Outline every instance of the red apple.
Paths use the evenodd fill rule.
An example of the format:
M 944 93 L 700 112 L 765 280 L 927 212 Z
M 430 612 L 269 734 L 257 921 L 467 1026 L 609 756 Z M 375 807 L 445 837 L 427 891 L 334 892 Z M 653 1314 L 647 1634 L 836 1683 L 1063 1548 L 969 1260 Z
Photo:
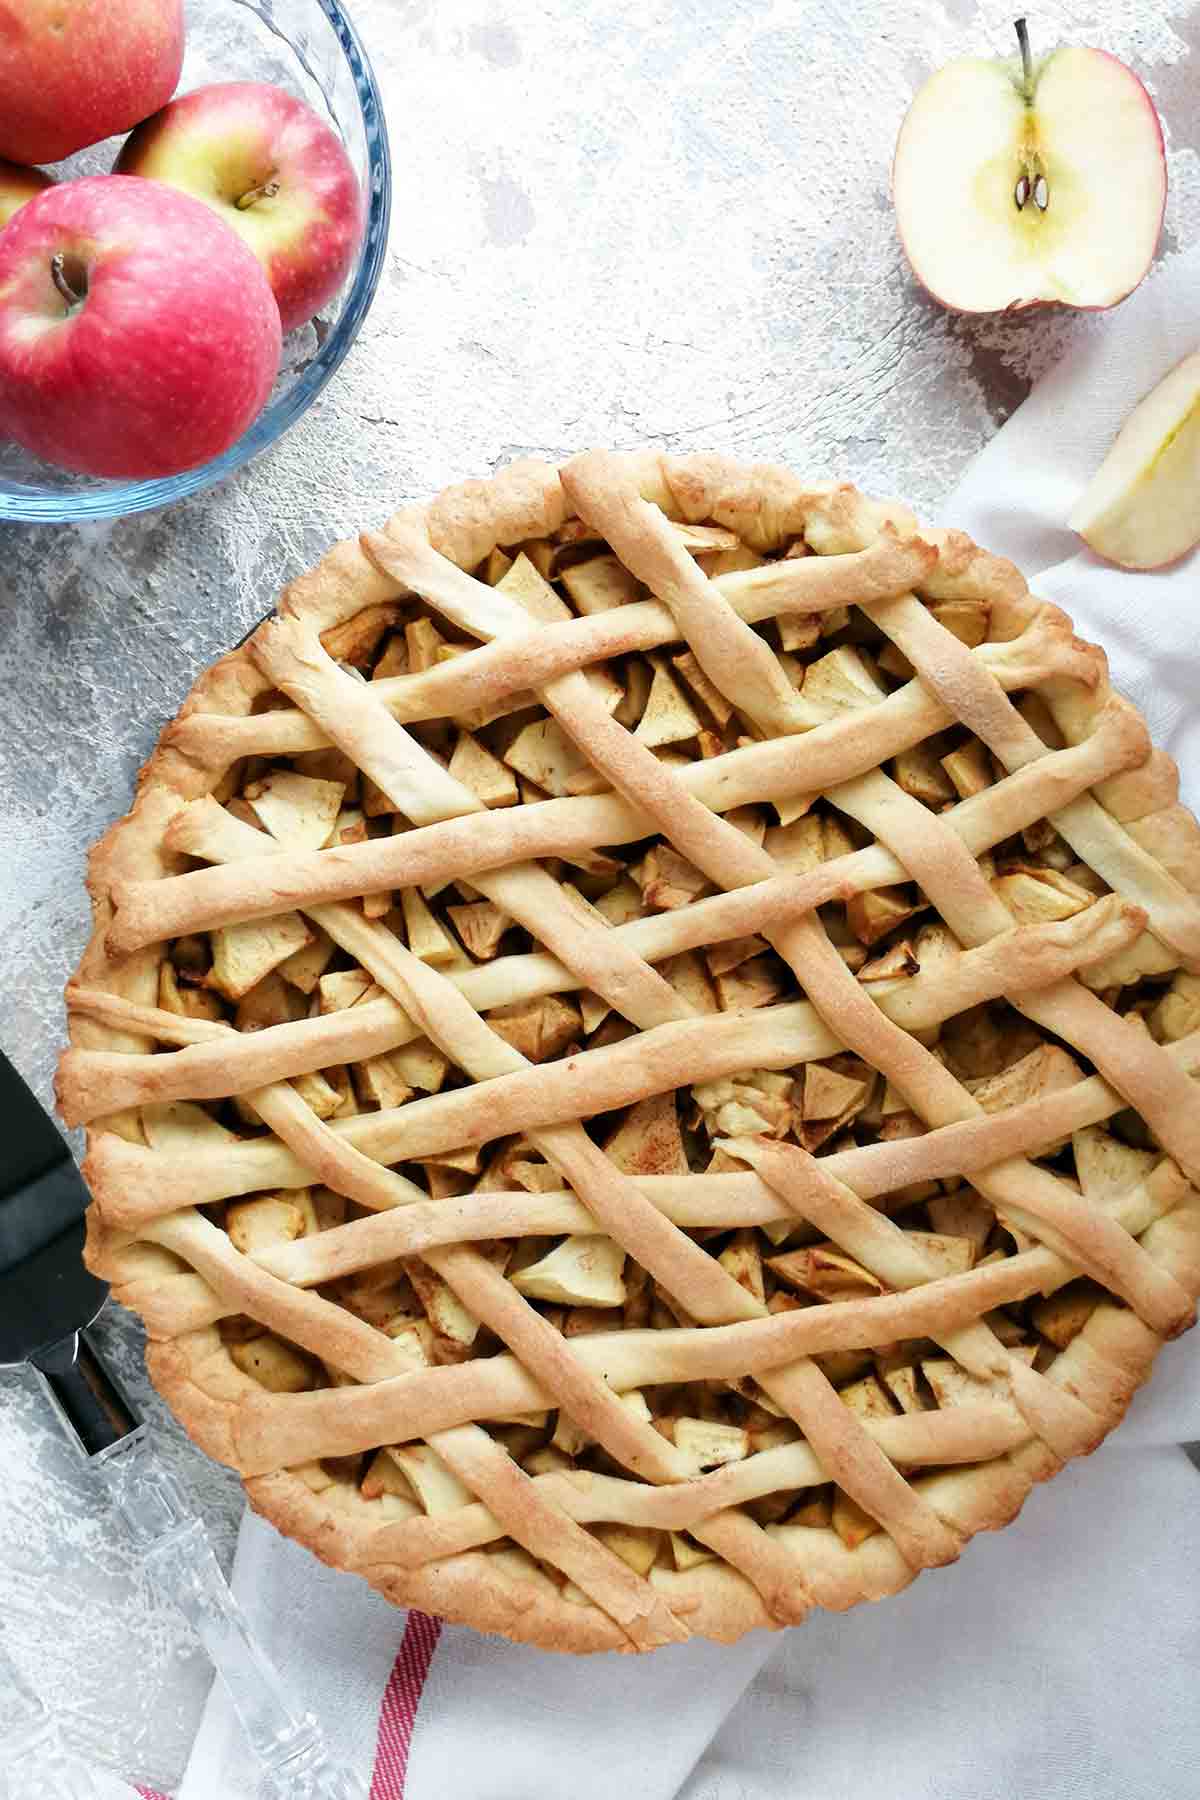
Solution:
M 891 183 L 899 233 L 915 274 L 936 300 L 965 313 L 1016 310 L 1052 302 L 1088 309 L 1108 308 L 1126 297 L 1147 272 L 1159 239 L 1166 194 L 1166 171 L 1160 122 L 1145 87 L 1127 66 L 1098 48 L 1062 47 L 1035 61 L 1023 20 L 1017 22 L 1020 60 L 959 59 L 934 74 L 919 91 L 901 128 Z
M 0 0 L 0 156 L 25 164 L 55 162 L 138 123 L 168 101 L 179 81 L 184 43 L 182 0 Z
M 21 206 L 53 184 L 51 177 L 41 171 L 0 160 L 0 230 L 4 227 Z
M 265 266 L 286 332 L 309 320 L 342 284 L 363 233 L 363 204 L 358 180 L 340 139 L 307 105 L 276 86 L 233 82 L 203 88 L 175 100 L 131 134 L 116 165 L 119 172 L 162 180 L 205 202 L 241 235 Z
M 49 462 L 94 475 L 133 478 L 169 475 L 207 461 L 234 444 L 264 406 L 277 371 L 281 344 L 278 310 L 258 260 L 207 207 L 156 182 L 102 175 L 52 187 L 23 207 L 0 236 L 0 431 Z

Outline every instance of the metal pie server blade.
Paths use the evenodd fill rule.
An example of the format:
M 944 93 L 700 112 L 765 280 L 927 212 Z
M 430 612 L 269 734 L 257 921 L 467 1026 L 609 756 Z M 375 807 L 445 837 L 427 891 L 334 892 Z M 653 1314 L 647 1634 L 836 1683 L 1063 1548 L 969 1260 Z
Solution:
M 117 1442 L 137 1426 L 137 1418 L 117 1381 L 105 1370 L 86 1332 L 106 1302 L 109 1288 L 85 1267 L 82 1257 L 88 1192 L 65 1142 L 5 1055 L 0 1051 L 0 1317 L 0 1366 L 32 1365 L 43 1378 L 61 1417 L 89 1457 Z
M 153 1441 L 116 1380 L 106 1371 L 86 1333 L 108 1297 L 108 1286 L 89 1272 L 82 1261 L 88 1193 L 67 1145 L 9 1060 L 0 1051 L 0 1367 L 28 1364 L 38 1373 L 62 1420 L 101 1480 L 155 1581 L 186 1615 L 227 1685 L 261 1770 L 260 1800 L 365 1800 L 365 1789 L 357 1776 L 332 1760 L 316 1720 L 295 1707 L 228 1588 L 200 1523 L 155 1455 Z M 0 1717 L 0 1784 L 7 1755 L 5 1720 Z

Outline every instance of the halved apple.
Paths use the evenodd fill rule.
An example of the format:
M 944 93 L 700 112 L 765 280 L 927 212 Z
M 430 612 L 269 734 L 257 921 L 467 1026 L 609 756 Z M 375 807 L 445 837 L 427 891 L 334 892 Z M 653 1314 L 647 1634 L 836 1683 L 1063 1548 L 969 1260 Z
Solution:
M 951 309 L 971 313 L 1013 310 L 1053 302 L 1089 309 L 1106 308 L 1125 298 L 1144 277 L 1158 242 L 1166 196 L 1166 171 L 1160 122 L 1146 89 L 1129 68 L 1103 50 L 1067 47 L 1034 61 L 1023 20 L 1017 22 L 1019 59 L 959 59 L 934 74 L 915 97 L 900 132 L 891 177 L 900 238 L 916 275 L 932 296 Z
M 1156 568 L 1176 560 L 1200 543 L 1200 354 L 1198 350 L 1182 360 L 1142 399 L 1119 432 L 1099 470 L 1070 515 L 1069 523 L 1098 554 L 1120 566 L 1136 569 Z

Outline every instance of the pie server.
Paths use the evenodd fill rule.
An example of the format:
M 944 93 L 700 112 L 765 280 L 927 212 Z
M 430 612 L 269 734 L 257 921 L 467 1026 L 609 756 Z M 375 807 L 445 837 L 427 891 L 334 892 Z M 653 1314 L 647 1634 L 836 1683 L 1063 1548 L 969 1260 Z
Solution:
M 88 1192 L 62 1137 L 7 1058 L 0 1056 L 0 1369 L 29 1365 L 40 1381 L 65 1430 L 101 1481 L 153 1578 L 183 1612 L 226 1684 L 250 1745 L 264 1770 L 261 1800 L 365 1800 L 365 1789 L 353 1774 L 332 1764 L 316 1721 L 290 1704 L 277 1671 L 258 1645 L 225 1581 L 199 1520 L 190 1515 L 178 1487 L 157 1459 L 152 1438 L 117 1379 L 104 1367 L 89 1329 L 105 1303 L 109 1290 L 82 1262 Z M 0 1771 L 31 1748 L 29 1720 L 14 1734 L 8 1717 L 0 1719 Z M 82 1797 L 90 1792 L 79 1769 L 75 1786 L 60 1791 Z

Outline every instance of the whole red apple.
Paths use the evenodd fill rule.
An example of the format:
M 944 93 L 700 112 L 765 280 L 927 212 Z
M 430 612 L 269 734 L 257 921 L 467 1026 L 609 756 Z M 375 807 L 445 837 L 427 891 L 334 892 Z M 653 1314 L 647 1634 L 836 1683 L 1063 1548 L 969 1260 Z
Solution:
M 0 235 L 0 431 L 34 453 L 65 468 L 108 477 L 141 478 L 172 474 L 207 461 L 234 444 L 263 407 L 277 372 L 281 342 L 278 310 L 258 260 L 207 207 L 156 182 L 102 175 L 52 187 L 23 207 Z
M 29 200 L 53 184 L 51 177 L 41 171 L 0 160 L 0 230 L 4 227 L 16 212 Z
M 25 164 L 55 162 L 138 123 L 168 101 L 180 78 L 184 40 L 182 0 L 0 0 L 0 156 Z
M 341 285 L 362 236 L 363 208 L 359 182 L 339 137 L 306 104 L 279 88 L 253 82 L 209 86 L 178 98 L 132 133 L 115 165 L 120 173 L 159 179 L 205 202 L 242 236 L 264 265 L 287 333 L 313 316 Z

